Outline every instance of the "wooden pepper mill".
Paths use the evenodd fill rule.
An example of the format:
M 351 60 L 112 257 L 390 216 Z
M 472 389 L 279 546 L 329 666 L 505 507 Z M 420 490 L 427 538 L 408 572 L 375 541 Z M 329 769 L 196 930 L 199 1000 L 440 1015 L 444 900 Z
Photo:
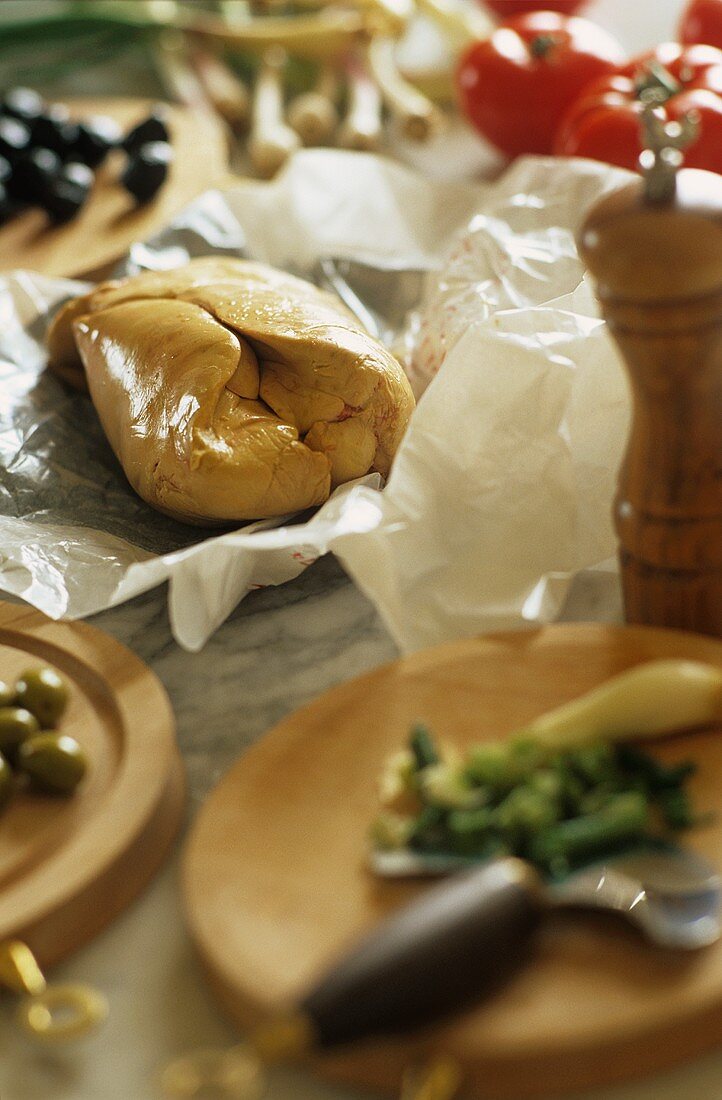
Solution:
M 681 628 L 722 636 L 722 175 L 680 168 L 683 148 L 696 134 L 695 118 L 672 124 L 650 103 L 644 110 L 645 150 L 640 160 L 643 177 L 601 201 L 591 212 L 580 234 L 580 253 L 597 281 L 601 307 L 626 362 L 632 390 L 633 416 L 626 454 L 620 471 L 615 510 L 626 617 L 631 622 Z

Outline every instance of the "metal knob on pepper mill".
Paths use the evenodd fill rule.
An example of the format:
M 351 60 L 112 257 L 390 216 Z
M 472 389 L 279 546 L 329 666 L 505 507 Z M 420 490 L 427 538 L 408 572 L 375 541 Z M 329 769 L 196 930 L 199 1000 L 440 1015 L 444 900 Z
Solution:
M 601 308 L 626 364 L 632 392 L 632 422 L 626 454 L 620 471 L 615 510 L 626 617 L 630 622 L 686 629 L 722 636 L 722 177 L 712 173 L 680 169 L 683 146 L 695 138 L 694 118 L 671 124 L 651 102 L 644 111 L 645 150 L 640 161 L 643 177 L 602 200 L 589 214 L 579 237 L 579 252 L 597 282 Z

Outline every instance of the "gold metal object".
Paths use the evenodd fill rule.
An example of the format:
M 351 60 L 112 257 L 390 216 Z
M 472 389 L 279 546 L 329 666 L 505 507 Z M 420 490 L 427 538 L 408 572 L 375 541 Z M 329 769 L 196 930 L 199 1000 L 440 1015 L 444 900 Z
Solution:
M 174 1061 L 164 1068 L 159 1079 L 163 1095 L 170 1100 L 194 1100 L 198 1098 L 216 1097 L 220 1100 L 258 1100 L 264 1093 L 266 1081 L 264 1066 L 297 1058 L 313 1047 L 314 1035 L 311 1023 L 301 1012 L 290 1012 L 271 1019 L 260 1025 L 251 1033 L 246 1042 L 227 1049 L 206 1049 L 193 1052 Z
M 0 944 L 0 983 L 13 992 L 33 996 L 38 996 L 46 991 L 47 985 L 46 981 L 31 950 L 21 941 L 14 940 L 5 942 Z
M 166 1066 L 160 1075 L 159 1081 L 163 1096 L 168 1100 L 245 1100 L 261 1100 L 266 1088 L 265 1066 L 297 1058 L 314 1046 L 313 1024 L 301 1013 L 290 1013 L 270 1020 L 253 1031 L 246 1042 L 227 1049 L 202 1049 L 179 1058 Z M 462 1082 L 461 1068 L 455 1060 L 441 1056 L 420 1067 L 413 1067 L 405 1075 L 402 1085 L 401 1100 L 453 1100 Z
M 176 1059 L 162 1070 L 159 1081 L 163 1096 L 168 1100 L 247 1100 L 260 1100 L 266 1090 L 265 1066 L 297 1059 L 315 1047 L 315 1036 L 312 1022 L 303 1013 L 294 1011 L 273 1018 L 255 1028 L 244 1043 L 225 1049 L 202 1049 Z M 453 1100 L 462 1084 L 461 1069 L 457 1061 L 440 1055 L 424 1065 L 412 1067 L 405 1075 L 402 1083 L 401 1100 Z M 522 861 L 509 860 L 510 874 L 515 874 L 515 864 Z
M 300 1012 L 292 1012 L 280 1016 L 258 1026 L 251 1034 L 249 1040 L 251 1046 L 264 1063 L 269 1064 L 296 1058 L 313 1048 L 315 1041 L 314 1029 L 310 1020 Z
M 196 1051 L 169 1064 L 161 1073 L 160 1084 L 163 1095 L 170 1100 L 193 1100 L 200 1098 L 216 1097 L 220 1100 L 259 1100 L 265 1089 L 265 1076 L 262 1062 L 252 1048 L 244 1043 L 225 1050 L 211 1049 Z
M 106 1019 L 108 1012 L 108 1000 L 98 991 L 82 983 L 48 984 L 30 948 L 20 940 L 0 942 L 0 983 L 12 992 L 23 995 L 17 1013 L 18 1024 L 36 1039 L 49 1042 L 62 1042 L 74 1040 L 90 1032 Z
M 462 1073 L 459 1065 L 455 1060 L 445 1057 L 438 1057 L 420 1069 L 412 1068 L 406 1074 L 402 1085 L 401 1100 L 452 1100 L 457 1094 L 462 1083 Z
M 89 986 L 79 983 L 50 985 L 44 993 L 24 999 L 18 1007 L 17 1016 L 20 1026 L 35 1038 L 48 1042 L 67 1042 L 81 1037 L 92 1031 L 106 1019 L 108 1014 L 108 1002 L 100 992 Z

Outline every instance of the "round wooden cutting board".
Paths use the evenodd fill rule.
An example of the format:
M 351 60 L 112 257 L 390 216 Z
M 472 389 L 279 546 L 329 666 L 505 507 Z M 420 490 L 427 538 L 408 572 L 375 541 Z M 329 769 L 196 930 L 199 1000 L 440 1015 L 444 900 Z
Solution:
M 175 156 L 167 181 L 152 201 L 139 206 L 118 181 L 125 160 L 121 153 L 113 153 L 98 171 L 90 199 L 78 216 L 64 226 L 52 227 L 41 209 L 30 209 L 0 227 L 0 271 L 24 268 L 52 276 L 72 277 L 101 270 L 120 258 L 133 242 L 146 239 L 165 225 L 185 206 L 204 191 L 228 183 L 227 144 L 222 124 L 212 115 L 169 104 L 169 127 Z M 67 100 L 66 104 L 76 119 L 102 114 L 112 117 L 126 130 L 146 116 L 154 101 L 128 98 Z
M 164 860 L 182 819 L 184 786 L 182 768 L 175 742 L 175 725 L 169 701 L 157 678 L 139 659 L 110 637 L 82 623 L 56 623 L 25 607 L 0 603 L 0 679 L 12 683 L 23 670 L 43 664 L 52 666 L 66 678 L 70 691 L 69 707 L 58 728 L 78 739 L 89 759 L 89 773 L 75 795 L 69 800 L 18 792 L 0 816 L 0 941 L 17 937 L 29 945 L 43 965 L 52 964 L 88 941 L 127 905 L 149 881 Z
M 203 807 L 188 842 L 184 866 L 184 890 L 189 924 L 214 990 L 235 1020 L 245 1027 L 283 1003 L 292 1001 L 346 945 L 423 886 L 375 880 L 365 866 L 367 829 L 377 810 L 376 782 L 385 757 L 404 743 L 412 720 L 424 719 L 441 738 L 461 746 L 508 733 L 540 713 L 580 694 L 641 660 L 677 656 L 722 664 L 722 642 L 670 631 L 579 624 L 563 625 L 448 644 L 404 659 L 331 691 L 281 723 L 233 767 Z M 661 1069 L 719 1043 L 722 1037 L 722 943 L 698 953 L 679 954 L 650 946 L 635 929 L 610 916 L 568 912 L 547 917 L 531 964 L 480 1007 L 414 1041 L 375 1043 L 316 1063 L 319 1072 L 336 1080 L 397 1091 L 404 1066 L 419 1052 L 447 1052 L 462 1062 L 471 1096 L 525 1098 L 621 1080 Z M 722 729 L 661 742 L 654 751 L 667 761 L 694 758 L 700 765 L 692 790 L 698 809 L 716 811 L 715 823 L 689 836 L 689 843 L 722 869 Z

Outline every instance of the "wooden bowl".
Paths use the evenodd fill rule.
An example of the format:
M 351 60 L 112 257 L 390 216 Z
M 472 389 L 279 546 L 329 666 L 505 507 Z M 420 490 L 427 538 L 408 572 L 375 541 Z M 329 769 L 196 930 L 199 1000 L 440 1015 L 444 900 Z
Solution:
M 182 819 L 184 786 L 182 767 L 175 741 L 175 723 L 166 693 L 153 673 L 126 648 L 96 629 L 80 623 L 56 623 L 23 606 L 0 604 L 0 679 L 12 683 L 25 669 L 49 664 L 67 680 L 71 699 L 58 728 L 78 740 L 89 758 L 89 773 L 71 799 L 17 792 L 0 817 L 0 941 L 15 937 L 27 942 L 43 966 L 54 963 L 87 942 L 119 913 L 152 878 L 167 854 Z

